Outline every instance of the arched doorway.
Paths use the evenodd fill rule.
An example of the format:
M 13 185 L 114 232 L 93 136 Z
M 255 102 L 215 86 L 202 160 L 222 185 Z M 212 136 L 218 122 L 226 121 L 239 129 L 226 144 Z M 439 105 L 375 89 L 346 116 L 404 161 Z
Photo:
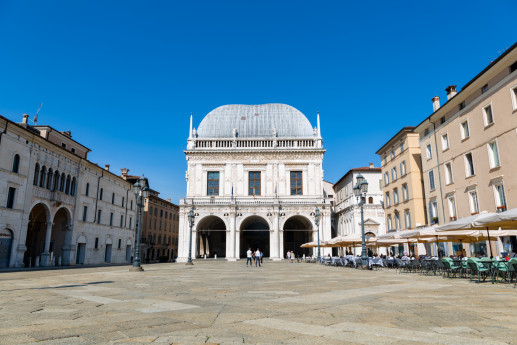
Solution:
M 53 222 L 49 253 L 53 253 L 52 256 L 55 260 L 55 264 L 57 265 L 60 258 L 62 263 L 64 259 L 63 256 L 63 247 L 65 246 L 65 242 L 66 232 L 70 223 L 70 217 L 67 209 L 61 207 L 56 213 L 54 217 Z
M 47 207 L 43 204 L 38 204 L 34 206 L 29 215 L 29 222 L 27 230 L 26 242 L 25 244 L 27 249 L 24 254 L 24 266 L 29 267 L 34 266 L 36 261 L 36 257 L 40 257 L 44 250 L 47 222 L 49 222 L 50 215 Z
M 217 257 L 226 257 L 226 227 L 224 221 L 220 218 L 216 216 L 207 216 L 200 221 L 197 226 L 197 249 L 198 257 L 213 257 L 217 254 Z
M 338 233 L 336 229 L 332 223 L 331 228 L 331 238 L 334 238 L 338 236 Z M 332 256 L 338 256 L 340 255 L 339 250 L 341 248 L 333 247 L 332 250 Z
M 8 229 L 0 229 L 0 267 L 9 267 L 11 252 L 13 236 L 12 232 Z
M 267 221 L 261 217 L 257 216 L 250 216 L 241 223 L 240 230 L 240 258 L 246 258 L 246 253 L 249 247 L 254 251 L 258 248 L 262 252 L 264 257 L 270 257 L 270 231 Z
M 313 241 L 313 236 L 312 223 L 306 218 L 302 216 L 294 216 L 286 220 L 283 227 L 283 246 L 284 252 L 290 251 L 294 251 L 296 256 L 303 256 L 304 253 L 307 256 L 312 255 L 313 249 L 311 248 L 301 248 L 301 245 L 305 243 Z

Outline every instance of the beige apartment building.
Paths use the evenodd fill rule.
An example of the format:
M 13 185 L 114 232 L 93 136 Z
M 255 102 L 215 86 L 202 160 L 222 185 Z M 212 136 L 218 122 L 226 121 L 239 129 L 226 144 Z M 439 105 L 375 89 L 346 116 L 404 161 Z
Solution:
M 382 188 L 387 232 L 413 229 L 427 224 L 425 201 L 422 180 L 421 150 L 419 143 L 419 135 L 414 132 L 415 127 L 404 127 L 376 152 L 381 158 L 382 184 Z M 405 248 L 413 251 L 415 248 Z
M 430 224 L 441 224 L 484 211 L 498 212 L 517 207 L 517 161 L 514 150 L 517 146 L 517 44 L 515 44 L 465 85 L 460 92 L 456 93 L 456 86 L 447 87 L 447 102 L 441 106 L 437 96 L 433 98 L 433 113 L 416 127 L 414 131 L 418 134 L 421 152 L 426 204 Z M 492 247 L 492 254 L 517 246 L 515 237 L 502 239 L 497 248 L 494 241 Z M 471 248 L 471 253 L 488 251 L 485 243 L 480 243 Z M 456 244 L 449 248 L 449 253 L 456 252 L 460 246 Z

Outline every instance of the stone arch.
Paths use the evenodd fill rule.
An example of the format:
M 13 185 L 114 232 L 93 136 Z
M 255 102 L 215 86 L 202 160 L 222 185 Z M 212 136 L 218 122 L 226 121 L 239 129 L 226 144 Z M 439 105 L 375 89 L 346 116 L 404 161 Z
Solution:
M 45 186 L 45 182 L 47 173 L 47 169 L 45 165 L 43 165 L 40 172 L 39 184 L 38 182 L 39 187 L 44 188 Z
M 314 229 L 316 228 L 312 221 L 307 217 L 303 215 L 293 215 L 285 220 L 282 227 L 283 231 L 283 251 L 294 251 L 295 256 L 312 255 L 313 249 L 311 248 L 301 248 L 301 244 L 313 241 L 313 237 Z
M 67 235 L 70 229 L 72 222 L 72 212 L 66 206 L 62 206 L 57 209 L 53 217 L 52 222 L 53 223 L 49 250 L 55 259 L 55 264 L 57 265 L 61 259 L 62 264 L 69 264 L 70 258 L 69 259 L 70 252 L 71 236 Z
M 0 229 L 0 267 L 9 267 L 10 264 L 14 246 L 13 245 L 14 236 L 14 232 L 8 228 Z
M 209 257 L 213 257 L 216 255 L 219 257 L 226 257 L 226 236 L 227 226 L 223 218 L 213 215 L 207 215 L 202 218 L 196 223 L 197 247 L 197 256 L 202 257 L 206 256 Z
M 242 220 L 239 226 L 240 231 L 240 258 L 246 258 L 246 251 L 251 247 L 253 251 L 259 248 L 266 258 L 270 256 L 270 231 L 271 227 L 269 221 L 264 217 L 256 215 L 250 215 Z
M 48 170 L 47 175 L 46 188 L 50 190 L 52 189 L 53 175 L 53 169 L 50 167 Z
M 16 153 L 13 155 L 12 166 L 12 172 L 17 173 L 19 173 L 20 161 L 20 154 Z
M 26 250 L 24 254 L 24 265 L 27 267 L 34 267 L 37 261 L 36 258 L 41 258 L 45 250 L 46 242 L 47 224 L 50 224 L 52 220 L 51 216 L 50 207 L 46 202 L 37 201 L 31 206 L 31 210 L 29 214 L 29 220 L 25 242 Z
M 87 240 L 85 236 L 83 235 L 85 234 L 80 234 L 77 239 L 77 243 L 87 243 Z

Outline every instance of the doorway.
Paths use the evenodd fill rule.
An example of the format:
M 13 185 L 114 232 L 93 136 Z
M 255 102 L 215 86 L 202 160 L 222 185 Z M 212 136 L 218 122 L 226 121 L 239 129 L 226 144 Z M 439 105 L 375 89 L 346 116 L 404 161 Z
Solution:
M 269 226 L 266 220 L 258 216 L 252 216 L 245 219 L 242 223 L 240 229 L 240 258 L 246 258 L 246 252 L 250 247 L 254 252 L 258 248 L 262 252 L 264 257 L 270 257 L 270 235 Z
M 0 230 L 0 267 L 9 267 L 11 251 L 12 243 L 12 236 L 13 238 L 11 231 L 7 229 L 4 229 Z
M 111 263 L 112 245 L 113 244 L 106 244 L 105 253 L 105 262 L 107 263 Z
M 86 247 L 86 243 L 78 243 L 77 246 L 76 260 L 76 264 L 84 264 L 85 258 Z

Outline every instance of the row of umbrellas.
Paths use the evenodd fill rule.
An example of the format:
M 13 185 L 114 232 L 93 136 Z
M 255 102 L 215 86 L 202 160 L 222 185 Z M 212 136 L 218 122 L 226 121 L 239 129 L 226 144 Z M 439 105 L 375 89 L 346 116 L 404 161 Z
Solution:
M 457 220 L 440 226 L 433 226 L 410 230 L 394 232 L 378 236 L 377 238 L 371 237 L 367 237 L 366 242 L 368 246 L 386 247 L 399 244 L 442 242 L 446 242 L 473 243 L 488 240 L 490 243 L 491 237 L 512 236 L 517 236 L 517 208 L 505 212 L 497 213 L 484 212 Z M 339 236 L 328 241 L 320 243 L 320 247 L 344 247 L 361 245 L 362 239 L 360 235 L 351 234 L 353 235 Z M 317 241 L 313 241 L 302 245 L 301 247 L 318 247 Z M 489 243 L 490 252 L 491 247 Z

